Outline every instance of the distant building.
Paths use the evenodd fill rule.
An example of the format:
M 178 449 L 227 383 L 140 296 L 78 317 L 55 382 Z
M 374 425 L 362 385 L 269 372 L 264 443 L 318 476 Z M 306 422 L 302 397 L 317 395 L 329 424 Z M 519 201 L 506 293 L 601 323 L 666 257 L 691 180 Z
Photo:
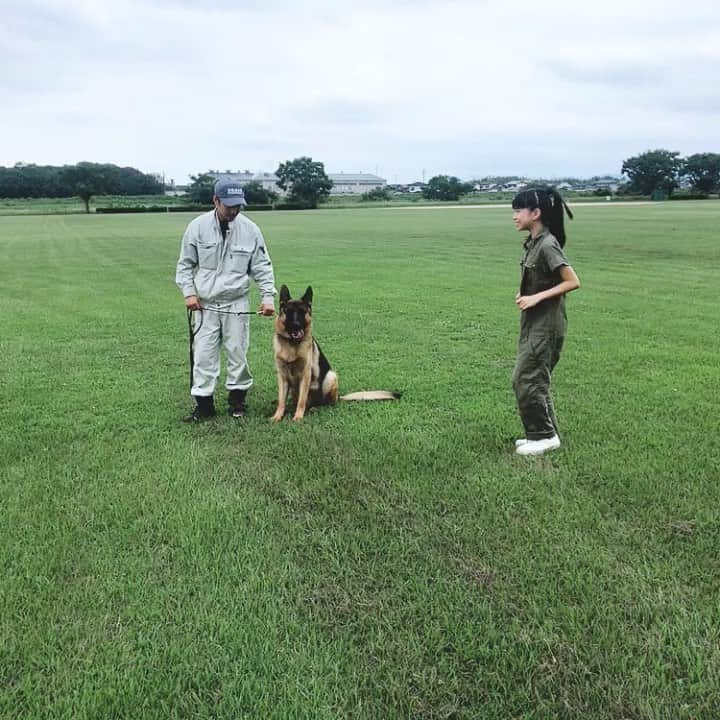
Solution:
M 243 171 L 234 171 L 227 170 L 223 172 L 211 171 L 207 173 L 217 180 L 228 180 L 243 185 L 253 182 L 258 182 L 262 185 L 263 189 L 281 193 L 282 191 L 277 185 L 278 177 L 273 173 L 260 172 L 254 173 L 247 170 Z
M 620 185 L 620 181 L 619 178 L 611 176 L 605 176 L 596 178 L 591 181 L 590 186 L 593 189 L 599 189 L 601 188 L 610 190 L 612 192 L 616 192 Z
M 356 174 L 348 173 L 341 173 L 337 174 L 328 174 L 329 179 L 333 181 L 333 186 L 330 193 L 334 195 L 347 194 L 361 194 L 377 188 L 382 188 L 386 186 L 386 180 L 376 175 L 361 173 Z M 259 182 L 264 189 L 282 194 L 285 192 L 277 186 L 278 178 L 274 173 L 264 172 L 253 173 L 247 170 L 238 172 L 227 171 L 223 172 L 209 171 L 208 174 L 219 180 L 230 180 L 243 185 L 253 182 Z
M 361 194 L 379 188 L 384 188 L 387 184 L 386 180 L 378 176 L 371 174 L 359 173 L 355 174 L 349 173 L 341 173 L 337 174 L 328 174 L 328 176 L 333 182 L 333 186 L 330 191 L 332 195 L 353 194 Z
M 407 192 L 412 193 L 421 193 L 426 187 L 427 189 L 427 184 L 423 182 L 415 182 L 407 185 Z
M 520 180 L 516 181 L 512 181 L 507 183 L 502 186 L 502 190 L 512 192 L 518 192 L 526 188 L 528 184 L 527 181 Z
M 493 182 L 475 182 L 473 185 L 473 192 L 498 192 L 498 185 Z

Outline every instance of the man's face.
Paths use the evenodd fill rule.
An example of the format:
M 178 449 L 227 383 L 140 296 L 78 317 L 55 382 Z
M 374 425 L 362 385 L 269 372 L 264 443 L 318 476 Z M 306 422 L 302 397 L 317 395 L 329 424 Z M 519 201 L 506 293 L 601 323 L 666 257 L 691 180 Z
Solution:
M 512 214 L 513 221 L 518 231 L 528 231 L 532 229 L 532 225 L 540 218 L 540 209 L 533 209 L 523 208 L 521 209 L 513 209 Z
M 217 215 L 219 220 L 228 222 L 232 222 L 237 216 L 240 210 L 240 206 L 235 206 L 229 207 L 225 205 L 215 196 L 213 200 Z

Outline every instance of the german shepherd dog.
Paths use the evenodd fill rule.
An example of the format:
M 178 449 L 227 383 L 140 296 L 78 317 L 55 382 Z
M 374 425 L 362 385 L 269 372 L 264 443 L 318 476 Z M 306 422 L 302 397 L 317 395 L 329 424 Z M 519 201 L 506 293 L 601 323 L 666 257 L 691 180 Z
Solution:
M 288 287 L 283 285 L 280 292 L 279 312 L 276 318 L 273 343 L 278 382 L 278 405 L 272 420 L 276 423 L 284 418 L 289 391 L 295 397 L 296 405 L 293 421 L 300 421 L 308 408 L 324 405 L 334 405 L 337 401 L 370 400 L 392 400 L 400 398 L 400 393 L 384 391 L 365 391 L 339 396 L 338 378 L 312 334 L 312 307 L 313 289 L 308 287 L 301 299 L 291 299 Z

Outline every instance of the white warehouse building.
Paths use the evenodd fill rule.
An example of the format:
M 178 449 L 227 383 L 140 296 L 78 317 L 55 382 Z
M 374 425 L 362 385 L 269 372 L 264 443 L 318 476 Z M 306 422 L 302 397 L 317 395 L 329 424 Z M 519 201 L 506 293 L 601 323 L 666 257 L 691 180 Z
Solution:
M 333 182 L 333 186 L 330 193 L 334 195 L 351 194 L 361 194 L 377 188 L 383 188 L 387 184 L 386 180 L 376 175 L 363 173 L 352 174 L 350 173 L 341 173 L 337 174 L 328 174 L 328 176 Z
M 351 194 L 361 194 L 377 188 L 384 188 L 388 181 L 376 175 L 363 173 L 342 173 L 332 174 L 328 173 L 328 177 L 334 182 L 330 193 L 334 195 Z M 253 182 L 260 182 L 264 189 L 274 191 L 281 194 L 284 192 L 277 185 L 278 178 L 274 173 L 262 172 L 253 173 L 247 170 L 235 172 L 227 171 L 223 172 L 209 171 L 208 174 L 219 180 L 230 180 L 243 185 Z

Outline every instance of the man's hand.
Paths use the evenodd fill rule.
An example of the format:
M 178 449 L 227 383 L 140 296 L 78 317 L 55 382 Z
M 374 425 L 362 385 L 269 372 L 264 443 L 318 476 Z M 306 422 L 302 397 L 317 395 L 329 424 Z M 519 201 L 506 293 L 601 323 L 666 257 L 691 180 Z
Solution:
M 270 304 L 261 304 L 259 309 L 258 314 L 264 316 L 273 316 L 275 311 L 274 310 L 274 306 Z
M 186 309 L 191 310 L 201 310 L 202 307 L 197 296 L 193 295 L 184 298 Z

